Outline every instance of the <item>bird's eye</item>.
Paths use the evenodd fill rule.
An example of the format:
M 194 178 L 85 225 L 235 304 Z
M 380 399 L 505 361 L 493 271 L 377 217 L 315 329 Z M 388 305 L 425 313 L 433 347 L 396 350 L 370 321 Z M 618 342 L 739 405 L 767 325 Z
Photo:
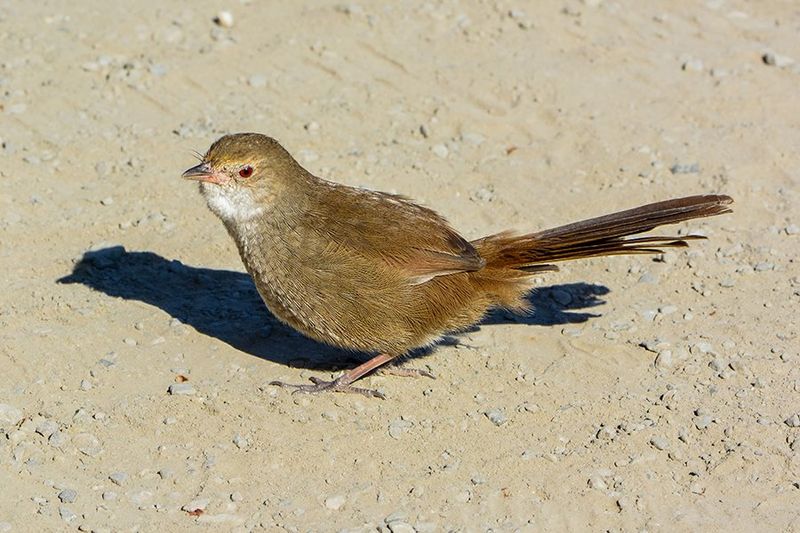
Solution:
M 246 165 L 239 170 L 239 175 L 243 178 L 248 178 L 252 175 L 253 171 L 253 170 L 252 166 L 248 165 Z

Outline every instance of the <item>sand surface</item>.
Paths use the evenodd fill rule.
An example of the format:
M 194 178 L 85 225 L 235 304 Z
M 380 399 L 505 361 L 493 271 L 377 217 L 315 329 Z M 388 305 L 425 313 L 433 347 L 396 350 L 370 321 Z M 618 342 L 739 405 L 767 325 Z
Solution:
M 0 531 L 181 531 L 185 530 L 390 531 L 793 531 L 800 528 L 800 268 L 800 65 L 800 13 L 796 1 L 431 1 L 341 3 L 337 1 L 167 2 L 1 2 L 0 17 Z M 260 301 L 224 228 L 181 174 L 220 134 L 255 130 L 277 137 L 309 170 L 332 180 L 405 194 L 443 213 L 469 239 L 507 228 L 535 230 L 664 198 L 719 191 L 736 197 L 735 214 L 672 228 L 705 233 L 710 239 L 662 257 L 621 257 L 572 263 L 537 280 L 536 312 L 525 318 L 497 312 L 479 328 L 410 363 L 435 373 L 437 380 L 376 376 L 364 381 L 387 394 L 384 401 L 339 394 L 301 397 L 268 383 L 330 376 L 355 363 L 343 353 L 315 344 L 276 322 Z M 230 10 L 234 25 L 224 28 L 212 20 L 220 9 Z

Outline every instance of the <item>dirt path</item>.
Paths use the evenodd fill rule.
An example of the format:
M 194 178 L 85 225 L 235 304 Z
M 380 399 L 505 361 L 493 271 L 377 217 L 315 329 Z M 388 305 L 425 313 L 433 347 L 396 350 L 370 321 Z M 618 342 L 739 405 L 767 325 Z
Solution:
M 180 531 L 206 525 L 209 530 L 368 531 L 601 531 L 792 530 L 800 528 L 800 357 L 798 331 L 800 228 L 800 65 L 800 10 L 790 1 L 566 2 L 361 2 L 230 2 L 231 29 L 213 23 L 219 3 L 154 2 L 148 10 L 117 2 L 0 4 L 0 347 L 0 531 Z M 736 197 L 735 214 L 680 227 L 709 236 L 689 250 L 656 258 L 617 258 L 579 262 L 542 277 L 532 317 L 493 316 L 480 328 L 418 360 L 437 380 L 369 377 L 389 398 L 384 402 L 340 395 L 294 396 L 267 383 L 327 375 L 348 364 L 343 354 L 313 343 L 275 322 L 259 300 L 224 229 L 180 174 L 219 134 L 256 130 L 277 137 L 309 170 L 332 179 L 410 196 L 441 212 L 470 239 L 506 228 L 532 230 L 664 198 L 720 191 Z

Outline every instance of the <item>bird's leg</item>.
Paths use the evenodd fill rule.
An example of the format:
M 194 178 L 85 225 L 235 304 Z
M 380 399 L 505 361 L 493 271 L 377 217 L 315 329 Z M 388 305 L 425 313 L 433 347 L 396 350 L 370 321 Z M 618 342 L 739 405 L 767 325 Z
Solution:
M 368 361 L 348 371 L 331 381 L 327 381 L 312 377 L 310 379 L 314 385 L 305 385 L 289 384 L 278 381 L 271 382 L 270 385 L 274 385 L 282 387 L 295 388 L 294 392 L 313 393 L 328 391 L 336 392 L 357 393 L 367 396 L 385 399 L 383 394 L 375 390 L 353 387 L 352 383 L 371 371 L 392 360 L 395 356 L 384 354 L 379 354 Z

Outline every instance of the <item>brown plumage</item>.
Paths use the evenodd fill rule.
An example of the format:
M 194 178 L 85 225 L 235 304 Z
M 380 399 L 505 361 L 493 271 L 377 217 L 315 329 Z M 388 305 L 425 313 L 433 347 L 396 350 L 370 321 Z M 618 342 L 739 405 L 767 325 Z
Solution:
M 300 166 L 276 140 L 260 134 L 248 133 L 224 136 L 212 145 L 200 164 L 184 172 L 184 177 L 201 181 L 201 190 L 211 210 L 222 219 L 269 310 L 279 319 L 312 338 L 345 349 L 378 353 L 374 358 L 329 383 L 314 379 L 314 384 L 293 386 L 306 392 L 333 390 L 378 395 L 372 391 L 354 388 L 351 382 L 396 357 L 439 340 L 443 335 L 475 325 L 492 307 L 526 311 L 525 295 L 531 288 L 531 274 L 558 269 L 552 263 L 579 258 L 621 254 L 659 253 L 663 248 L 687 246 L 688 237 L 637 236 L 659 226 L 730 212 L 731 197 L 720 195 L 693 196 L 652 204 L 535 233 L 521 235 L 505 232 L 468 242 L 433 211 L 400 196 L 349 187 L 317 178 Z

